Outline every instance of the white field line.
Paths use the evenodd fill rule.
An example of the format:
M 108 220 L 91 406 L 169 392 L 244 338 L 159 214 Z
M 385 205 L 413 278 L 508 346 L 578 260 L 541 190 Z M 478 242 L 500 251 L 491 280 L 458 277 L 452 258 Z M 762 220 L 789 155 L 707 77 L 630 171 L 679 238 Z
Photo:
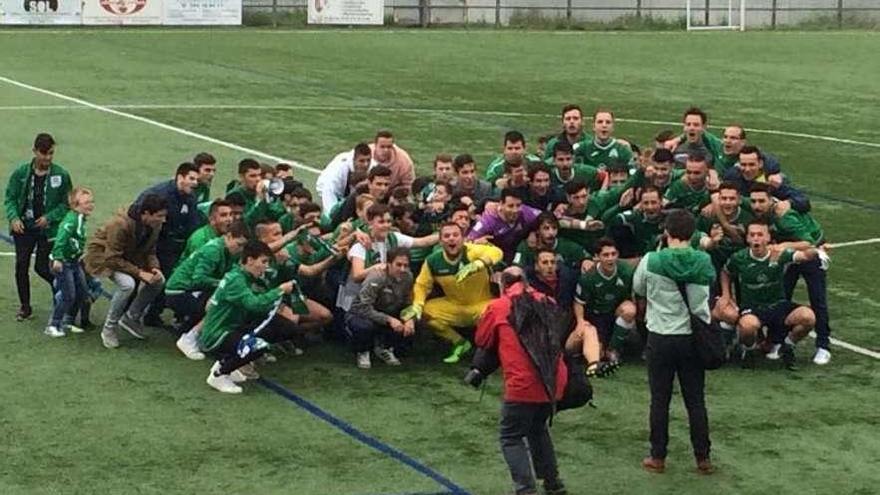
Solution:
M 875 351 L 851 344 L 847 342 L 837 339 L 833 337 L 830 337 L 830 342 L 831 344 L 863 355 L 877 359 L 880 359 L 880 352 Z M 816 335 L 814 331 L 811 331 L 809 335 L 815 339 Z
M 519 36 L 525 35 L 580 36 L 647 36 L 708 35 L 713 33 L 705 33 L 677 31 L 596 31 L 558 30 L 554 31 L 535 29 L 500 30 L 479 28 L 471 29 L 394 29 L 376 28 L 354 29 L 337 28 L 315 29 L 267 29 L 240 27 L 218 27 L 211 28 L 179 28 L 161 29 L 139 28 L 90 28 L 82 27 L 63 29 L 46 29 L 42 27 L 34 29 L 19 27 L 0 29 L 0 35 L 86 34 L 157 34 L 161 35 L 180 34 L 215 34 L 219 33 L 273 35 L 315 35 L 319 34 L 378 35 L 412 35 L 425 36 L 451 34 L 462 35 L 502 35 L 507 34 Z M 848 30 L 822 32 L 810 31 L 761 31 L 760 34 L 770 36 L 800 36 L 804 37 L 815 36 L 870 36 L 880 34 L 876 31 Z M 731 36 L 743 36 L 739 33 L 724 33 Z
M 836 243 L 829 243 L 830 248 L 839 248 L 844 247 L 861 245 L 872 244 L 880 242 L 880 238 L 869 238 L 871 239 L 858 240 Z
M 53 110 L 73 110 L 100 107 L 106 109 L 130 110 L 139 109 L 163 109 L 194 110 L 198 109 L 213 110 L 288 110 L 311 111 L 360 111 L 426 114 L 472 115 L 512 117 L 557 117 L 557 114 L 521 112 L 453 109 L 405 108 L 332 105 L 260 105 L 238 104 L 109 104 L 105 105 L 91 104 L 86 106 L 80 105 L 38 105 L 0 106 L 0 111 Z M 830 142 L 880 148 L 880 143 L 861 141 L 837 137 L 769 129 L 747 128 L 749 132 L 826 141 Z M 617 118 L 619 122 L 654 125 L 679 126 L 680 122 L 622 118 Z M 722 128 L 717 126 L 709 126 L 715 128 Z
M 0 81 L 21 88 L 47 95 L 99 111 L 133 120 L 169 131 L 225 147 L 231 149 L 277 162 L 286 162 L 299 169 L 317 174 L 322 171 L 293 160 L 284 159 L 273 155 L 225 141 L 147 118 L 100 105 L 91 102 L 20 82 L 0 75 Z

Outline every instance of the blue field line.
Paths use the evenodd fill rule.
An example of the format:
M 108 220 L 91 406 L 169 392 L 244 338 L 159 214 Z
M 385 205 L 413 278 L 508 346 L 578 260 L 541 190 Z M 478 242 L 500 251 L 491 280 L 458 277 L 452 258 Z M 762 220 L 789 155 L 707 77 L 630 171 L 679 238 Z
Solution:
M 471 495 L 469 492 L 441 474 L 408 455 L 357 429 L 352 425 L 334 416 L 316 405 L 281 386 L 273 381 L 262 378 L 257 381 L 265 387 L 292 402 L 309 413 L 343 432 L 352 438 L 375 450 L 388 456 L 438 483 L 450 491 L 438 493 L 448 495 Z

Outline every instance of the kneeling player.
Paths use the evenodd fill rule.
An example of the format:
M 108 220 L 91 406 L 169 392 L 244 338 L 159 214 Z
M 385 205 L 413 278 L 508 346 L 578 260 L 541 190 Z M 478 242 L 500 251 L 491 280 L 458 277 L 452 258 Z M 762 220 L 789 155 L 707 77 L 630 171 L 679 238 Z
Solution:
M 628 263 L 620 260 L 618 251 L 613 240 L 609 238 L 602 238 L 597 243 L 597 253 L 598 263 L 587 272 L 581 275 L 576 292 L 573 308 L 577 323 L 576 329 L 569 338 L 566 347 L 571 348 L 581 344 L 589 367 L 598 363 L 599 352 L 598 347 L 601 343 L 605 359 L 613 366 L 619 363 L 620 353 L 630 331 L 635 328 L 636 307 L 632 300 L 632 291 L 633 269 Z
M 809 307 L 798 305 L 786 299 L 783 284 L 785 270 L 789 264 L 807 262 L 816 258 L 819 254 L 815 248 L 799 251 L 784 247 L 771 247 L 769 225 L 760 221 L 755 221 L 748 224 L 746 240 L 748 247 L 737 252 L 729 258 L 721 274 L 721 296 L 717 304 L 721 311 L 720 318 L 731 323 L 736 322 L 739 342 L 747 350 L 754 349 L 761 328 L 767 325 L 769 332 L 768 338 L 775 348 L 767 357 L 775 359 L 779 351 L 787 368 L 793 369 L 795 361 L 795 345 L 809 333 L 816 321 L 814 313 Z M 738 289 L 738 310 L 733 298 L 732 281 L 736 282 Z

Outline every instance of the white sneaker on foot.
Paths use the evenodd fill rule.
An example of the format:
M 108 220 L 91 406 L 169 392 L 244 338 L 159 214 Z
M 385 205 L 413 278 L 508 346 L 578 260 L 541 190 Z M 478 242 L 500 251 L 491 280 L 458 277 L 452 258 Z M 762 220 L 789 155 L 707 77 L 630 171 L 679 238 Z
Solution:
M 825 365 L 829 363 L 831 359 L 831 352 L 824 348 L 817 348 L 816 352 L 813 359 L 813 363 L 817 365 Z
M 399 366 L 402 364 L 398 359 L 393 352 L 393 348 L 384 348 L 377 346 L 374 349 L 374 353 L 386 364 L 392 366 Z
M 228 375 L 233 382 L 236 383 L 243 383 L 247 381 L 247 377 L 240 371 L 238 370 L 234 370 Z
M 221 392 L 235 394 L 242 393 L 242 388 L 235 384 L 230 375 L 221 375 L 217 374 L 220 368 L 220 362 L 216 361 L 213 365 L 206 380 L 206 383 L 213 388 Z
M 193 332 L 186 332 L 176 342 L 177 347 L 188 359 L 195 360 L 201 360 L 205 359 L 205 355 L 199 350 L 197 341 L 191 333 Z
M 46 335 L 55 338 L 63 337 L 66 335 L 64 331 L 60 330 L 59 328 L 55 326 L 50 325 L 45 328 L 44 333 Z
M 77 334 L 81 334 L 85 332 L 86 331 L 82 328 L 72 324 L 68 324 L 63 326 L 63 330 L 66 332 Z
M 252 362 L 243 366 L 236 371 L 240 372 L 243 375 L 249 380 L 256 380 L 260 378 L 260 375 L 255 366 L 253 362 Z
M 357 363 L 357 367 L 361 369 L 371 369 L 370 351 L 362 352 L 357 353 L 356 361 Z
M 781 344 L 773 344 L 771 350 L 764 356 L 769 360 L 775 361 L 780 359 L 780 354 L 779 352 L 781 348 Z
M 112 327 L 104 326 L 101 332 L 101 336 L 102 342 L 105 348 L 112 349 L 119 347 L 119 342 L 116 333 L 115 329 Z

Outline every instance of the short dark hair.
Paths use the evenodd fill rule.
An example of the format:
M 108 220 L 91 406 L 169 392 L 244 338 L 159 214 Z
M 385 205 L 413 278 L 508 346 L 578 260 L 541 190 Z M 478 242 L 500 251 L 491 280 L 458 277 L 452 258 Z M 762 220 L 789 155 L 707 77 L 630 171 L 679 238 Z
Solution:
M 291 164 L 285 163 L 277 163 L 274 168 L 276 172 L 282 171 L 289 172 L 293 170 L 293 168 Z
M 383 216 L 386 214 L 390 214 L 390 209 L 387 205 L 380 203 L 374 203 L 366 210 L 366 217 L 368 222 L 372 220 L 377 217 Z
M 698 115 L 701 119 L 701 123 L 705 125 L 708 121 L 708 116 L 704 111 L 699 108 L 694 106 L 689 108 L 684 112 L 683 116 L 683 120 L 690 115 Z
M 718 191 L 725 190 L 735 190 L 739 195 L 739 189 L 735 183 L 730 181 L 724 181 L 719 185 L 718 190 Z
M 553 255 L 554 259 L 556 258 L 556 253 L 553 249 L 545 247 L 540 247 L 535 250 L 534 256 L 534 260 L 536 264 L 541 254 L 547 253 Z
M 524 194 L 519 190 L 514 188 L 506 187 L 501 190 L 499 198 L 499 202 L 504 202 L 507 197 L 513 197 L 520 200 L 520 201 L 524 201 Z
M 403 203 L 401 204 L 397 204 L 390 208 L 391 213 L 394 220 L 399 220 L 403 218 L 408 214 L 415 215 L 418 210 L 418 208 L 415 204 L 411 203 Z
M 534 224 L 536 229 L 541 227 L 540 226 L 545 223 L 549 223 L 559 229 L 559 221 L 553 212 L 543 212 L 538 215 Z
M 574 180 L 569 182 L 565 185 L 565 193 L 568 195 L 572 195 L 577 193 L 586 188 L 589 193 L 589 187 L 584 181 L 580 180 Z
M 308 201 L 312 201 L 313 197 L 311 191 L 304 187 L 297 187 L 290 193 L 292 197 L 299 198 L 303 198 Z
M 409 249 L 404 247 L 396 246 L 396 247 L 389 249 L 386 254 L 386 259 L 389 264 L 397 258 L 402 256 L 407 258 L 409 261 L 411 257 Z
M 218 199 L 214 201 L 210 204 L 208 216 L 212 216 L 219 208 L 224 207 L 231 207 L 233 206 L 232 202 L 224 199 Z
M 262 170 L 261 165 L 258 161 L 250 158 L 245 158 L 238 163 L 238 172 L 241 176 L 251 170 Z
M 451 209 L 450 216 L 451 217 L 453 213 L 460 211 L 462 211 L 466 212 L 470 215 L 470 206 L 467 205 L 461 202 L 453 202 L 453 205 Z
M 249 240 L 242 251 L 241 258 L 241 263 L 246 264 L 251 259 L 256 259 L 262 257 L 271 258 L 273 254 L 269 246 L 262 242 L 257 240 Z
M 658 132 L 654 137 L 654 142 L 664 142 L 674 138 L 678 135 L 675 131 L 668 129 Z
M 734 127 L 740 130 L 740 139 L 741 139 L 745 140 L 747 136 L 746 135 L 746 131 L 743 125 L 736 123 L 734 123 L 727 126 L 728 127 Z
M 453 193 L 453 188 L 451 183 L 447 181 L 443 180 L 439 180 L 435 182 L 434 183 L 434 187 L 435 191 L 437 187 L 444 187 L 450 195 Z
M 687 210 L 683 209 L 673 209 L 666 215 L 665 224 L 665 229 L 670 237 L 680 241 L 689 241 L 693 235 L 695 228 L 695 220 L 693 214 Z
M 175 177 L 188 175 L 190 173 L 194 173 L 199 174 L 199 169 L 195 164 L 191 162 L 185 162 L 178 165 L 175 173 Z
M 465 154 L 460 154 L 456 156 L 453 162 L 453 166 L 456 172 L 459 172 L 462 167 L 469 164 L 475 164 L 474 158 L 470 154 L 464 153 Z
M 357 143 L 353 149 L 354 156 L 360 156 L 371 155 L 372 153 L 368 143 L 363 142 L 359 142 L 361 143 Z
M 606 170 L 609 174 L 614 173 L 629 173 L 630 167 L 628 163 L 622 160 L 615 160 L 606 166 Z
M 452 155 L 448 153 L 440 153 L 436 155 L 432 164 L 432 167 L 435 168 L 438 162 L 450 163 L 454 160 Z
M 504 173 L 509 173 L 513 171 L 515 169 L 522 168 L 526 166 L 526 164 L 524 161 L 520 161 L 516 163 L 512 163 L 505 160 L 504 163 L 503 167 L 504 169 Z
M 391 169 L 384 165 L 377 165 L 371 169 L 368 174 L 368 181 L 372 182 L 376 177 L 391 177 L 392 173 Z
M 233 191 L 226 195 L 225 200 L 230 206 L 235 207 L 245 207 L 247 202 L 243 194 L 239 191 Z
M 749 189 L 750 194 L 755 192 L 764 193 L 771 196 L 771 189 L 769 184 L 766 183 L 754 182 Z
M 533 180 L 537 173 L 545 173 L 550 175 L 550 169 L 547 165 L 542 162 L 533 162 L 529 164 L 529 170 L 528 174 L 529 178 Z
M 504 144 L 509 143 L 507 142 L 513 143 L 522 142 L 525 146 L 525 139 L 524 135 L 520 132 L 516 130 L 512 130 L 505 133 L 504 138 Z
M 707 155 L 703 152 L 698 150 L 694 150 L 687 153 L 687 161 L 692 162 L 707 163 Z
M 583 112 L 580 106 L 576 104 L 567 104 L 562 107 L 562 108 L 560 116 L 564 118 L 565 114 L 571 111 L 576 110 L 583 115 Z
M 668 163 L 672 164 L 675 160 L 673 153 L 669 150 L 665 148 L 656 148 L 652 155 L 651 161 L 658 163 Z
M 758 155 L 759 159 L 761 157 L 761 153 L 758 147 L 757 147 L 753 145 L 746 145 L 744 146 L 743 146 L 739 153 L 740 155 L 745 154 L 754 154 Z
M 196 155 L 193 159 L 193 163 L 199 168 L 203 165 L 216 165 L 216 158 L 212 155 L 206 152 L 201 152 Z
M 394 137 L 391 131 L 389 130 L 384 129 L 377 131 L 377 132 L 375 136 L 374 141 L 378 141 L 378 139 L 383 138 L 394 139 Z
M 595 249 L 596 254 L 602 253 L 601 252 L 604 247 L 612 247 L 618 249 L 615 241 L 610 237 L 604 236 L 597 241 Z
M 33 148 L 34 149 L 42 153 L 46 153 L 55 146 L 56 142 L 50 134 L 46 133 L 39 133 L 35 138 Z
M 553 157 L 560 153 L 566 153 L 573 154 L 574 150 L 572 145 L 566 140 L 559 140 L 555 145 L 553 151 Z
M 764 227 L 768 229 L 769 231 L 771 225 L 767 222 L 761 219 L 754 219 L 748 223 L 746 227 L 746 231 L 753 225 L 759 225 Z
M 453 227 L 457 229 L 463 234 L 464 234 L 464 232 L 461 227 L 461 226 L 454 222 L 450 221 L 446 221 L 440 225 L 438 229 L 438 233 L 442 233 L 442 229 L 449 227 Z
M 299 206 L 299 210 L 300 216 L 304 216 L 309 213 L 315 213 L 313 212 L 321 213 L 322 211 L 321 206 L 313 202 L 309 201 Z
M 611 117 L 613 121 L 615 118 L 613 111 L 606 107 L 599 107 L 594 111 L 593 116 L 593 118 L 594 122 L 599 113 L 607 113 L 612 116 Z
M 658 197 L 662 200 L 662 195 L 660 191 L 657 187 L 650 185 L 648 185 L 643 187 L 641 192 L 641 196 L 643 196 L 647 193 L 657 193 Z
M 139 214 L 147 213 L 152 214 L 168 209 L 168 203 L 165 198 L 157 194 L 149 193 L 144 196 L 140 203 L 138 210 Z
M 239 220 L 231 223 L 226 233 L 231 235 L 234 238 L 245 238 L 249 237 L 249 231 L 248 227 L 244 221 Z

